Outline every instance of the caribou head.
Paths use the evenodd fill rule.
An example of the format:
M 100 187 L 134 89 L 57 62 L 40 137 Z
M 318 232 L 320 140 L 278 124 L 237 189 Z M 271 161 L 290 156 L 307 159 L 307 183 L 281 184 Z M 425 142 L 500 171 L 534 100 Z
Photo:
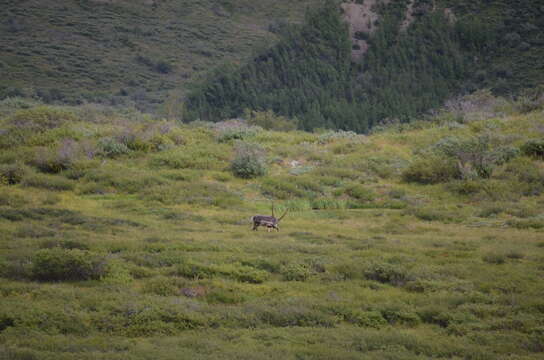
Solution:
M 275 217 L 274 210 L 274 206 L 272 203 L 272 216 L 260 215 L 256 215 L 251 218 L 253 225 L 253 231 L 257 231 L 259 226 L 266 226 L 269 233 L 273 229 L 279 230 L 278 224 L 284 217 L 287 214 L 288 210 L 287 208 L 284 213 L 278 218 Z

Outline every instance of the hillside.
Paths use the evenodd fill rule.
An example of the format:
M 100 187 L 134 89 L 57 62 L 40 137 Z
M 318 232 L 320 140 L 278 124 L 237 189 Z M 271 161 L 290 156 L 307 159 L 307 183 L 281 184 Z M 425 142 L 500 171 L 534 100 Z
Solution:
M 541 359 L 544 352 L 544 231 L 544 109 L 532 103 L 508 101 L 483 92 L 453 102 L 430 119 L 378 129 L 370 136 L 331 131 L 319 133 L 272 131 L 238 122 L 183 124 L 152 120 L 146 115 L 93 106 L 55 107 L 18 99 L 0 101 L 0 359 L 362 359 Z M 250 216 L 269 213 L 273 200 L 278 214 L 289 208 L 278 232 L 251 231 Z M 272 115 L 252 114 L 255 123 Z
M 544 83 L 544 40 L 542 8 L 539 1 L 510 2 L 506 1 L 375 1 L 371 0 L 343 2 L 341 8 L 336 1 L 329 0 L 309 11 L 303 26 L 292 26 L 284 29 L 280 42 L 239 67 L 221 70 L 188 94 L 185 120 L 198 119 L 216 121 L 240 116 L 245 109 L 268 110 L 294 119 L 300 129 L 332 128 L 365 133 L 375 125 L 387 122 L 408 122 L 443 105 L 447 99 L 488 87 L 497 95 L 516 97 L 528 89 L 532 92 Z
M 210 0 L 72 0 L 59 2 L 51 0 L 6 0 L 0 15 L 0 98 L 24 96 L 52 103 L 76 104 L 90 102 L 126 107 L 135 107 L 144 112 L 191 121 L 196 119 L 218 121 L 242 116 L 245 110 L 269 110 L 292 119 L 300 129 L 333 128 L 365 133 L 377 124 L 396 121 L 407 122 L 441 106 L 448 99 L 483 88 L 491 89 L 495 94 L 515 97 L 544 83 L 544 10 L 539 0 L 508 1 L 394 0 L 335 1 L 315 0 L 288 1 Z
M 257 49 L 274 42 L 277 37 L 269 30 L 276 24 L 285 21 L 301 22 L 305 8 L 316 0 L 289 1 L 283 0 L 265 0 L 261 1 L 235 0 L 70 0 L 61 2 L 53 0 L 8 0 L 3 2 L 0 17 L 0 72 L 2 76 L 0 87 L 0 99 L 9 96 L 37 96 L 46 101 L 71 103 L 84 101 L 138 106 L 141 110 L 158 112 L 158 105 L 168 99 L 178 100 L 187 89 L 187 83 L 198 78 L 214 67 L 225 62 L 237 63 L 247 58 Z

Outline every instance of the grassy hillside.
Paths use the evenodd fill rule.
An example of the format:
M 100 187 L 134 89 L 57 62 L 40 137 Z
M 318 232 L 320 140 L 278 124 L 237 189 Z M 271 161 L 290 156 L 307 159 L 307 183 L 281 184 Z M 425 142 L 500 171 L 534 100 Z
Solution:
M 524 103 L 513 103 L 481 93 L 455 102 L 430 120 L 389 127 L 367 137 L 348 132 L 275 132 L 234 122 L 179 124 L 165 121 L 153 122 L 140 113 L 117 113 L 108 108 L 44 106 L 14 99 L 1 102 L 0 147 L 0 359 L 177 359 L 181 358 L 258 359 L 413 359 L 417 358 L 540 359 L 544 351 L 544 237 L 544 111 Z M 250 215 L 269 214 L 272 199 L 278 211 L 290 209 L 278 232 L 251 231 Z
M 269 26 L 284 21 L 301 21 L 304 9 L 315 0 L 292 1 L 206 0 L 72 0 L 59 2 L 52 0 L 3 1 L 0 16 L 0 72 L 2 76 L 0 87 L 0 98 L 17 95 L 38 96 L 47 101 L 77 102 L 82 101 L 122 104 L 134 103 L 141 109 L 157 111 L 157 106 L 171 95 L 177 100 L 182 96 L 188 82 L 224 62 L 238 62 L 250 56 L 254 50 L 274 42 L 276 37 L 269 31 Z

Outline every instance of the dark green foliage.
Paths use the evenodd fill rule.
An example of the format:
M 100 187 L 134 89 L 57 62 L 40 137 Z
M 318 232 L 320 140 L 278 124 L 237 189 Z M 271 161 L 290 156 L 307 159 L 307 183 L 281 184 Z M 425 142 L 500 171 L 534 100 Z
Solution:
M 537 158 L 544 159 L 544 139 L 541 139 L 537 140 L 531 140 L 522 145 L 521 150 L 525 155 Z
M 189 95 L 186 120 L 218 120 L 237 117 L 247 108 L 255 110 L 266 109 L 285 116 L 305 115 L 300 120 L 299 127 L 309 129 L 316 127 L 357 127 L 354 116 L 342 111 L 341 107 L 348 104 L 344 99 L 350 92 L 350 67 L 351 45 L 349 40 L 347 27 L 341 19 L 338 7 L 333 1 L 327 1 L 324 6 L 313 10 L 308 14 L 305 25 L 301 28 L 293 26 L 285 29 L 282 33 L 282 39 L 279 44 L 268 50 L 240 69 L 226 68 L 220 69 L 199 89 Z M 322 115 L 326 110 L 327 118 Z
M 536 74 L 538 55 L 542 48 L 542 43 L 535 32 L 537 20 L 531 8 L 537 1 L 526 1 L 521 11 L 509 4 L 495 6 L 483 1 L 476 1 L 473 7 L 455 6 L 456 21 L 452 21 L 444 8 L 449 1 L 432 5 L 425 3 L 415 5 L 416 20 L 405 30 L 399 29 L 406 12 L 406 1 L 395 1 L 377 6 L 380 17 L 376 32 L 369 34 L 357 32 L 354 38 L 367 40 L 370 47 L 360 60 L 351 61 L 349 37 L 334 1 L 325 1 L 323 7 L 310 11 L 302 28 L 291 27 L 282 33 L 282 39 L 279 44 L 263 52 L 241 68 L 224 68 L 211 75 L 209 79 L 189 95 L 186 120 L 200 119 L 216 121 L 241 115 L 244 109 L 267 110 L 288 117 L 298 117 L 298 128 L 307 129 L 326 127 L 364 132 L 382 122 L 405 122 L 426 111 L 440 106 L 445 100 L 459 93 L 474 90 L 479 86 L 488 86 L 498 93 L 521 90 L 526 82 L 536 86 L 543 73 Z M 521 27 L 533 43 L 517 47 L 519 34 Z M 532 60 L 522 54 L 528 50 L 533 54 Z M 514 72 L 525 75 L 523 80 L 515 78 Z M 488 16 L 478 14 L 477 9 Z M 521 65 L 517 59 L 524 59 Z M 534 78 L 527 78 L 530 72 Z
M 59 108 L 48 106 L 40 106 L 29 109 L 20 110 L 6 120 L 8 124 L 16 128 L 37 132 L 41 132 L 58 127 L 65 123 L 74 121 L 77 119 L 74 114 L 65 110 Z
M 27 168 L 21 163 L 17 162 L 13 164 L 0 164 L 0 184 L 4 184 L 13 185 L 21 182 L 27 172 Z
M 375 198 L 375 194 L 370 190 L 362 185 L 356 184 L 358 185 L 353 185 L 349 187 L 346 189 L 346 193 L 350 196 L 360 201 L 365 202 L 371 201 Z
M 407 270 L 401 266 L 397 264 L 383 263 L 375 263 L 369 265 L 364 274 L 367 279 L 374 280 L 379 282 L 386 283 L 396 286 L 404 285 L 407 282 L 408 278 Z
M 266 171 L 266 160 L 264 150 L 259 145 L 241 142 L 236 144 L 235 153 L 235 157 L 231 163 L 231 169 L 234 175 L 238 177 L 247 179 L 265 175 Z
M 117 141 L 117 139 L 110 137 L 105 137 L 98 140 L 97 148 L 98 147 L 99 154 L 103 156 L 112 158 L 129 153 L 130 150 L 124 143 Z
M 57 248 L 51 249 L 44 249 L 37 252 L 32 259 L 32 273 L 34 278 L 43 281 L 70 281 L 99 279 L 106 274 L 107 262 L 104 257 L 82 250 L 69 250 Z
M 299 263 L 291 263 L 282 267 L 281 272 L 285 281 L 305 281 L 311 276 L 312 272 L 308 265 Z
M 424 184 L 433 184 L 448 181 L 460 177 L 460 172 L 454 161 L 449 159 L 434 156 L 432 157 L 420 158 L 413 162 L 402 174 L 403 180 L 407 182 L 414 182 Z

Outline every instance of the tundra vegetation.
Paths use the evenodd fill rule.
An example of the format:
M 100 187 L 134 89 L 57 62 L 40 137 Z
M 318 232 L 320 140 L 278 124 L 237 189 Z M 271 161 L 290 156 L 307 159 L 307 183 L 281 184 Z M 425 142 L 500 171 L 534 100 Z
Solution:
M 99 106 L 51 106 L 14 98 L 0 101 L 0 321 L 0 359 L 204 359 L 385 359 L 541 359 L 544 351 L 544 111 L 537 103 L 528 111 L 523 101 L 510 101 L 483 92 L 449 102 L 449 106 L 424 120 L 378 128 L 368 137 L 347 131 L 285 132 L 257 127 L 273 113 L 249 113 L 254 125 L 238 120 L 216 124 L 201 122 L 186 124 L 151 119 L 142 113 Z M 251 215 L 269 213 L 272 199 L 278 212 L 289 209 L 280 232 L 251 232 Z

